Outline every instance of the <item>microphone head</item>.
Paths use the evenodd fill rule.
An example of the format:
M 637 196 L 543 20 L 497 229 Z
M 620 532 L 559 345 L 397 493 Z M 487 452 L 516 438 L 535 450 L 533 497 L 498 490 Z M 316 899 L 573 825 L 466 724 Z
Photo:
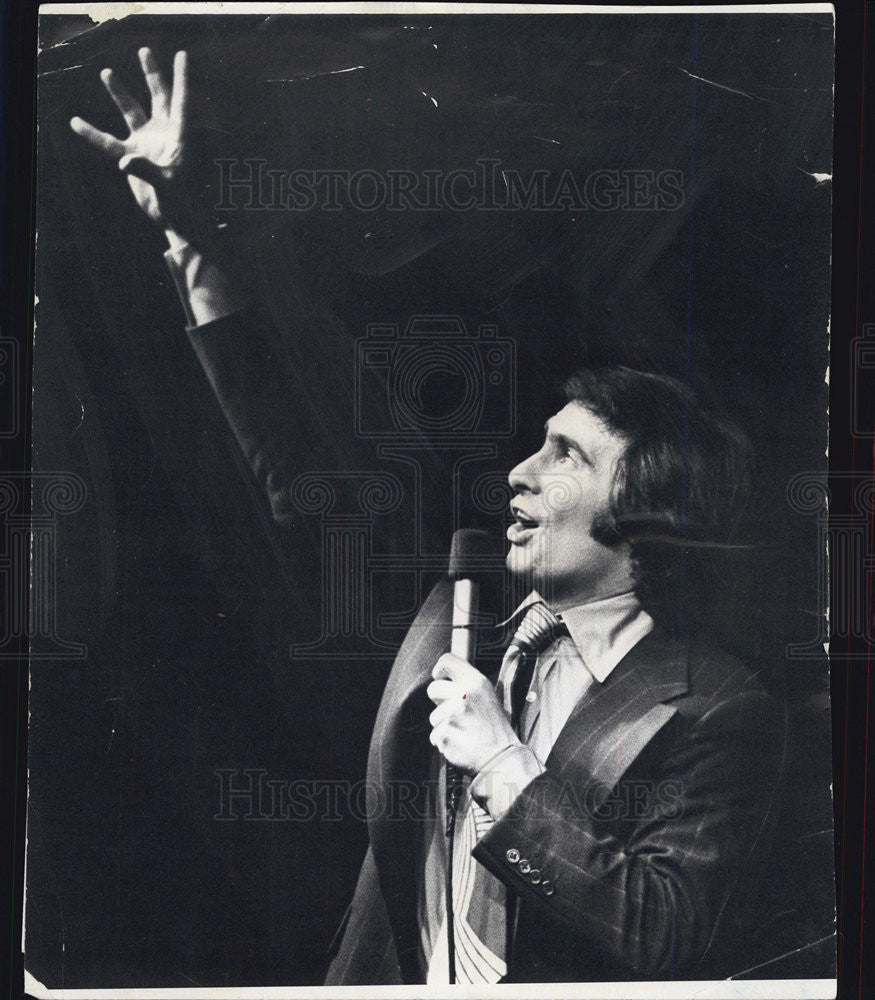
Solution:
M 481 577 L 490 568 L 490 562 L 494 563 L 495 549 L 493 539 L 488 532 L 478 529 L 460 529 L 454 533 L 450 551 L 448 573 L 451 580 Z

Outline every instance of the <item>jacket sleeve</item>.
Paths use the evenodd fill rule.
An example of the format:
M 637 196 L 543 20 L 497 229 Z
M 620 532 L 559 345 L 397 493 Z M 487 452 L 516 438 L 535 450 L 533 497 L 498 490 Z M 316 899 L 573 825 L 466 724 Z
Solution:
M 387 388 L 384 374 L 369 370 L 368 378 L 357 379 L 358 344 L 344 323 L 328 309 L 303 298 L 295 307 L 295 315 L 278 323 L 265 308 L 252 306 L 203 325 L 186 328 L 192 346 L 248 464 L 268 499 L 275 522 L 291 524 L 310 498 L 304 495 L 295 503 L 296 480 L 303 473 L 384 467 L 379 440 L 359 431 L 360 413 L 386 410 Z M 404 431 L 405 440 L 416 446 L 416 468 L 425 492 L 447 481 L 445 454 L 431 446 L 421 429 Z
M 681 716 L 656 737 L 649 748 L 654 765 L 648 772 L 647 805 L 642 807 L 640 781 L 632 788 L 622 781 L 605 799 L 596 780 L 583 769 L 558 773 L 550 767 L 526 787 L 507 812 L 476 845 L 473 855 L 527 903 L 602 955 L 612 966 L 638 976 L 674 975 L 702 957 L 735 882 L 762 835 L 770 810 L 783 752 L 783 721 L 770 698 L 761 689 L 747 689 L 716 705 L 693 722 Z
M 240 290 L 251 286 L 256 277 L 246 266 L 244 254 L 233 248 L 227 233 L 212 233 L 207 253 L 185 242 L 166 251 L 164 256 L 187 318 L 186 331 L 219 404 L 247 460 L 269 500 L 275 519 L 284 520 L 289 516 L 288 489 L 294 469 L 293 454 L 303 452 L 303 404 L 306 397 L 300 393 L 293 365 L 287 364 L 275 324 Z
M 271 324 L 255 308 L 236 312 L 204 325 L 186 328 L 191 343 L 245 457 L 259 483 L 266 493 L 275 519 L 284 523 L 292 518 L 293 510 L 290 500 L 290 486 L 296 476 L 319 451 L 318 407 L 313 408 L 311 419 L 306 418 L 315 381 L 311 373 L 309 388 L 305 383 L 306 372 L 293 370 Z

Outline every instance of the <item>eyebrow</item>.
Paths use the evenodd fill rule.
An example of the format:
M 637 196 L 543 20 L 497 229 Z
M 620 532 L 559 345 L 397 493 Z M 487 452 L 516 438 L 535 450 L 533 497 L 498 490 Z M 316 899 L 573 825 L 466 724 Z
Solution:
M 591 465 L 593 464 L 592 458 L 579 442 L 562 433 L 550 430 L 550 425 L 551 421 L 547 420 L 544 425 L 544 430 L 546 438 L 554 442 L 560 446 L 571 448 L 580 454 L 584 461 Z

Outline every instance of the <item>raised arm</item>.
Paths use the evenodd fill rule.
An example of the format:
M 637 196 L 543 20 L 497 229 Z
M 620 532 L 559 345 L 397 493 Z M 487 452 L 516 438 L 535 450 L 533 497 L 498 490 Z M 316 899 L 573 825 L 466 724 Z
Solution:
M 352 408 L 353 386 L 353 342 L 347 329 L 326 304 L 312 299 L 298 287 L 289 314 L 280 317 L 280 327 L 269 303 L 260 300 L 267 286 L 234 255 L 206 212 L 198 208 L 201 193 L 195 189 L 194 150 L 189 138 L 187 53 L 176 52 L 170 86 L 150 49 L 144 48 L 138 52 L 150 98 L 149 115 L 109 68 L 100 75 L 128 130 L 126 138 L 117 138 L 74 116 L 70 127 L 93 147 L 116 162 L 143 213 L 166 233 L 169 246 L 165 256 L 187 315 L 187 333 L 212 388 L 243 453 L 268 498 L 275 520 L 285 523 L 296 515 L 289 493 L 297 476 L 306 469 L 346 467 L 361 445 L 355 438 Z M 423 451 L 422 464 L 430 460 Z
M 127 126 L 128 134 L 122 139 L 102 131 L 77 116 L 70 121 L 71 128 L 97 150 L 117 163 L 143 213 L 165 232 L 169 246 L 164 254 L 187 317 L 187 333 L 209 382 L 249 464 L 268 497 L 275 518 L 284 522 L 289 516 L 289 485 L 300 470 L 300 441 L 306 437 L 307 397 L 300 384 L 300 373 L 291 370 L 279 346 L 276 332 L 256 303 L 245 300 L 238 286 L 239 263 L 229 259 L 227 248 L 221 246 L 209 219 L 198 209 L 199 193 L 194 187 L 193 152 L 189 137 L 189 89 L 187 53 L 176 52 L 170 87 L 151 50 L 142 47 L 139 57 L 150 98 L 149 115 L 111 69 L 104 69 L 100 77 Z
M 206 324 L 240 309 L 242 301 L 226 268 L 219 263 L 208 221 L 198 213 L 196 192 L 192 191 L 191 147 L 188 138 L 188 60 L 185 51 L 177 52 L 174 59 L 172 83 L 169 87 L 151 49 L 141 48 L 139 57 L 150 98 L 149 115 L 111 69 L 103 69 L 100 77 L 129 130 L 123 140 L 100 130 L 78 116 L 70 120 L 71 129 L 113 161 L 125 175 L 139 207 L 152 222 L 164 230 L 169 246 L 166 256 L 174 276 L 191 326 Z

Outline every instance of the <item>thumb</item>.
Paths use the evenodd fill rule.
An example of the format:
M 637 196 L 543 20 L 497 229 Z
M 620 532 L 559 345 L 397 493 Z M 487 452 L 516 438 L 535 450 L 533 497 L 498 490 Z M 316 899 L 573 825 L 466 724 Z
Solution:
M 127 154 L 118 161 L 118 167 L 123 173 L 134 176 L 158 188 L 164 183 L 165 178 L 160 168 L 155 165 L 153 161 L 141 155 Z

